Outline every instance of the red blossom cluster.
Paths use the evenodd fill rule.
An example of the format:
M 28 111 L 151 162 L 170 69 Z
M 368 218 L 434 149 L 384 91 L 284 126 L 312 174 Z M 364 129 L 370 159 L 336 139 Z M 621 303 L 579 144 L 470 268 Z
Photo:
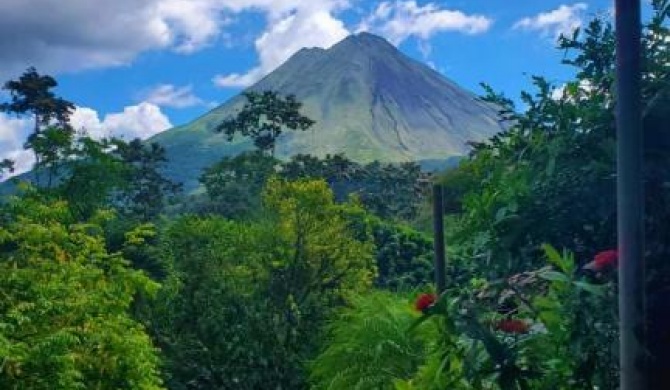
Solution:
M 416 310 L 419 311 L 423 312 L 424 311 L 435 303 L 437 299 L 436 295 L 432 293 L 424 293 L 420 295 L 419 295 L 416 300 L 415 305 Z
M 615 250 L 607 250 L 599 253 L 595 255 L 593 263 L 593 269 L 596 271 L 604 271 L 604 270 L 616 268 L 618 263 L 618 252 Z
M 506 319 L 498 321 L 495 325 L 495 329 L 506 333 L 523 334 L 528 332 L 530 328 L 529 324 L 522 320 L 516 319 Z

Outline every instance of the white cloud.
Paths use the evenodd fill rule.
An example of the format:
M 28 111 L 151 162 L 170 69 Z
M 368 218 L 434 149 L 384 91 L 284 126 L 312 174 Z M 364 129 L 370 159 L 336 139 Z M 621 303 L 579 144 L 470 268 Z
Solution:
M 486 32 L 492 26 L 493 20 L 483 15 L 469 15 L 457 10 L 444 9 L 434 3 L 430 3 L 423 6 L 418 5 L 415 0 L 408 1 L 382 2 L 377 7 L 358 27 L 358 31 L 370 31 L 383 35 L 396 45 L 413 36 L 425 41 L 441 32 L 458 32 L 472 35 Z M 424 43 L 423 51 L 427 50 Z
M 270 42 L 275 35 L 294 32 L 307 34 L 280 41 L 292 48 L 303 43 L 310 45 L 326 45 L 332 43 L 332 34 L 339 38 L 344 30 L 342 22 L 331 15 L 332 11 L 350 6 L 346 0 L 124 0 L 102 1 L 80 0 L 1 0 L 0 5 L 0 61 L 3 65 L 0 74 L 2 80 L 14 77 L 29 66 L 36 66 L 41 72 L 50 73 L 130 64 L 140 53 L 152 50 L 168 50 L 188 54 L 209 46 L 218 39 L 225 40 L 227 35 L 224 29 L 239 13 L 251 11 L 264 13 L 267 17 L 268 25 L 266 42 Z M 263 70 L 272 67 L 272 58 L 280 57 L 284 47 L 275 49 L 265 47 L 262 40 L 257 46 L 271 62 L 263 62 L 259 65 Z
M 182 53 L 191 53 L 212 43 L 229 20 L 225 14 L 227 0 L 124 0 L 102 1 L 80 0 L 2 0 L 0 4 L 0 61 L 3 65 L 0 75 L 4 79 L 12 77 L 30 65 L 36 66 L 39 70 L 49 73 L 128 64 L 140 53 L 150 50 L 169 49 Z
M 583 22 L 583 14 L 589 6 L 585 3 L 577 3 L 573 5 L 561 5 L 556 9 L 533 16 L 524 18 L 518 21 L 513 25 L 513 29 L 517 29 L 531 31 L 538 31 L 545 37 L 550 36 L 556 40 L 561 34 L 568 35 L 581 26 Z
M 161 18 L 169 27 L 175 51 L 183 53 L 190 53 L 198 50 L 208 45 L 212 39 L 219 35 L 222 27 L 228 23 L 229 19 L 223 14 L 226 7 L 226 1 L 218 0 L 163 0 L 158 2 L 156 9 L 156 15 Z
M 145 101 L 137 105 L 125 107 L 122 112 L 108 114 L 101 120 L 97 112 L 89 107 L 77 107 L 71 116 L 70 121 L 75 130 L 85 130 L 91 137 L 99 139 L 105 137 L 114 136 L 128 140 L 136 138 L 146 139 L 173 126 L 157 105 Z M 27 119 L 11 117 L 0 112 L 0 161 L 6 158 L 15 161 L 15 175 L 25 172 L 32 168 L 34 158 L 31 151 L 23 150 L 23 145 L 28 136 L 32 131 L 33 123 Z
M 260 0 L 258 1 L 246 1 L 247 5 L 255 3 L 255 7 L 262 8 L 266 13 L 268 24 L 267 29 L 255 40 L 255 47 L 259 57 L 259 64 L 247 72 L 224 75 L 217 75 L 212 79 L 215 84 L 222 87 L 245 87 L 252 84 L 273 70 L 301 48 L 306 47 L 319 47 L 326 48 L 343 39 L 349 34 L 342 21 L 334 17 L 333 13 L 347 5 L 340 1 L 325 0 L 301 1 L 290 1 L 278 2 L 278 8 L 271 7 L 276 3 Z
M 266 26 L 254 43 L 259 58 L 257 66 L 247 71 L 214 77 L 215 84 L 222 86 L 248 86 L 270 72 L 302 47 L 329 47 L 351 33 L 337 13 L 352 8 L 356 0 L 124 0 L 102 1 L 80 0 L 1 0 L 0 8 L 0 81 L 15 77 L 28 66 L 35 65 L 40 72 L 50 74 L 94 68 L 128 65 L 141 53 L 154 50 L 170 50 L 185 54 L 192 53 L 219 41 L 223 45 L 230 39 L 225 27 L 244 12 L 260 12 L 265 16 Z M 412 35 L 425 39 L 440 31 L 460 31 L 471 34 L 486 31 L 492 21 L 480 15 L 467 15 L 459 11 L 442 9 L 433 3 L 421 7 L 414 1 L 383 2 L 363 25 L 369 29 L 386 36 L 396 42 Z
M 223 0 L 227 8 L 236 13 L 251 10 L 255 10 L 264 12 L 270 20 L 278 20 L 283 18 L 299 9 L 308 13 L 326 10 L 339 10 L 349 8 L 351 5 L 349 0 L 312 0 L 308 1 L 304 0 Z
M 194 94 L 192 89 L 192 85 L 188 85 L 180 87 L 170 84 L 161 84 L 144 93 L 141 100 L 163 107 L 179 108 L 183 108 L 201 105 L 205 105 L 205 102 Z
M 565 96 L 567 84 L 564 84 L 552 90 L 551 95 L 551 99 L 558 101 L 559 101 Z
M 147 102 L 143 102 L 136 105 L 125 107 L 122 112 L 105 114 L 104 119 L 100 120 L 98 113 L 93 109 L 84 107 L 77 107 L 70 120 L 73 127 L 78 130 L 83 129 L 94 138 L 100 138 L 113 136 L 123 138 L 127 140 L 135 138 L 145 139 L 172 127 L 172 125 L 167 117 L 163 114 L 158 106 L 152 103 Z
M 15 169 L 14 174 L 25 172 L 32 166 L 34 159 L 31 152 L 23 149 L 23 144 L 30 133 L 32 128 L 31 122 L 27 119 L 17 118 L 0 113 L 0 161 L 6 158 L 15 162 Z
M 578 101 L 595 91 L 593 84 L 588 80 L 581 80 L 576 86 L 569 89 L 567 84 L 563 84 L 553 89 L 551 94 L 551 98 L 558 101 L 564 99 L 568 101 Z
M 291 0 L 239 0 L 229 2 L 230 8 L 238 11 L 249 8 L 260 10 L 266 13 L 268 24 L 265 30 L 255 41 L 255 47 L 259 57 L 259 65 L 245 72 L 214 76 L 213 82 L 220 87 L 246 87 L 259 80 L 289 58 L 295 52 L 304 47 L 316 47 L 327 48 L 346 37 L 350 32 L 345 26 L 342 20 L 336 17 L 338 11 L 349 8 L 350 2 L 339 0 L 313 0 L 309 1 Z M 443 9 L 432 3 L 424 6 L 417 5 L 416 1 L 382 2 L 359 26 L 358 31 L 369 31 L 382 35 L 397 44 L 411 36 L 426 40 L 438 32 L 449 31 L 457 31 L 469 34 L 477 34 L 488 30 L 492 22 L 489 18 L 479 15 L 467 15 L 459 11 Z M 425 53 L 431 52 L 427 42 L 422 48 Z

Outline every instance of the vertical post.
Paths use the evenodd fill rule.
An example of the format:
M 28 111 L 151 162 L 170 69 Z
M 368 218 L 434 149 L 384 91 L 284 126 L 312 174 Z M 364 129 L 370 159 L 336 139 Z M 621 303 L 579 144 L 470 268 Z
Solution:
M 440 294 L 446 289 L 446 283 L 445 279 L 446 273 L 445 245 L 444 238 L 444 223 L 443 218 L 444 214 L 443 199 L 443 190 L 441 184 L 434 184 L 433 189 L 433 196 L 434 248 L 435 262 L 434 266 L 435 272 L 435 281 L 438 294 Z
M 641 33 L 640 0 L 616 0 L 616 101 L 617 155 L 618 245 L 620 261 L 619 270 L 620 363 L 620 390 L 646 390 L 645 319 L 644 235 L 644 206 L 642 168 L 643 162 L 643 141 L 640 86 L 641 82 Z

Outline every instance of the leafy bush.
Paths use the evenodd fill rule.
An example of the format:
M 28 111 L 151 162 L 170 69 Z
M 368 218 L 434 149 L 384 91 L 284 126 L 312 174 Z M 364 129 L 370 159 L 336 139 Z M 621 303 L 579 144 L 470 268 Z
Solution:
M 472 280 L 470 285 L 448 289 L 435 304 L 424 309 L 424 315 L 417 323 L 432 322 L 439 328 L 432 352 L 416 375 L 397 387 L 403 389 L 528 389 L 576 389 L 615 388 L 618 380 L 616 350 L 617 337 L 615 295 L 610 274 L 589 282 L 576 266 L 574 257 L 568 252 L 561 255 L 548 245 L 544 250 L 551 265 L 523 273 L 492 283 L 481 280 Z
M 374 252 L 377 268 L 377 277 L 375 281 L 375 286 L 398 291 L 405 289 L 411 289 L 425 285 L 431 282 L 433 277 L 433 242 L 429 236 L 404 224 L 385 221 L 360 210 L 355 213 L 349 213 L 347 217 L 353 229 L 362 237 L 370 234 L 374 244 Z
M 353 204 L 335 205 L 332 193 L 323 181 L 306 181 L 288 182 L 275 179 L 269 181 L 263 196 L 264 218 L 253 222 L 234 222 L 215 217 L 184 217 L 172 223 L 163 234 L 164 253 L 171 260 L 175 272 L 147 315 L 153 324 L 152 328 L 168 359 L 166 374 L 169 386 L 176 389 L 211 388 L 257 389 L 262 388 L 300 389 L 305 387 L 304 364 L 316 351 L 324 322 L 333 311 L 347 302 L 350 297 L 369 288 L 375 273 L 371 243 L 368 236 L 358 237 L 351 229 L 345 215 L 361 210 Z
M 609 20 L 596 18 L 574 35 L 560 38 L 559 48 L 566 51 L 565 63 L 576 68 L 576 79 L 563 86 L 561 92 L 544 78 L 533 77 L 536 93 L 522 93 L 521 99 L 528 110 L 517 111 L 511 101 L 487 88 L 487 99 L 500 105 L 502 118 L 511 122 L 510 129 L 486 142 L 475 145 L 471 156 L 459 168 L 470 174 L 472 180 L 457 180 L 451 193 L 464 193 L 457 224 L 448 240 L 456 248 L 457 256 L 452 256 L 459 271 L 455 283 L 465 283 L 473 277 L 490 281 L 537 269 L 543 265 L 541 245 L 546 242 L 571 251 L 584 262 L 602 250 L 616 246 L 615 147 L 614 32 Z M 670 352 L 661 346 L 670 341 L 667 331 L 670 321 L 666 313 L 670 307 L 670 268 L 666 259 L 670 256 L 668 220 L 670 216 L 670 194 L 668 190 L 670 155 L 667 151 L 670 144 L 667 123 L 670 118 L 669 55 L 667 42 L 670 36 L 667 26 L 670 4 L 667 0 L 652 1 L 654 15 L 644 27 L 642 43 L 643 53 L 642 94 L 645 146 L 644 182 L 646 218 L 647 318 L 650 358 L 650 387 L 661 387 L 670 380 L 668 366 Z
M 345 309 L 328 325 L 327 345 L 310 366 L 311 371 L 310 376 L 315 389 L 393 389 L 396 381 L 411 378 L 425 358 L 426 350 L 426 340 L 436 336 L 435 331 L 428 326 L 424 326 L 421 334 L 407 332 L 417 317 L 417 313 L 413 312 L 405 297 L 381 291 L 377 291 L 354 298 L 350 307 Z
M 161 389 L 157 352 L 142 325 L 131 317 L 129 310 L 136 294 L 151 294 L 159 287 L 141 272 L 131 269 L 128 262 L 118 254 L 106 252 L 101 223 L 107 216 L 100 214 L 85 223 L 76 223 L 66 203 L 45 201 L 32 193 L 4 204 L 0 211 L 0 230 L 0 313 L 0 387 L 10 389 L 80 389 L 92 388 L 107 389 L 130 388 Z

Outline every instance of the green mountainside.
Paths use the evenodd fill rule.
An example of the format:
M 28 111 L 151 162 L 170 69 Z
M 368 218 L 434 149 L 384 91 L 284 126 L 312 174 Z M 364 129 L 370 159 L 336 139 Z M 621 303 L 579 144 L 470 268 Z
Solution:
M 327 50 L 316 48 L 306 48 L 299 51 L 273 72 L 248 89 L 253 91 L 274 90 L 284 95 L 293 94 L 304 104 L 303 113 L 318 122 L 309 131 L 282 135 L 277 146 L 277 156 L 282 159 L 301 152 L 319 156 L 341 153 L 358 162 L 382 161 L 387 162 L 424 161 L 444 161 L 467 153 L 466 142 L 483 140 L 501 130 L 495 109 L 429 67 L 406 56 L 382 38 L 368 33 L 361 33 L 347 38 Z M 159 143 L 165 147 L 170 160 L 167 170 L 168 176 L 185 184 L 188 189 L 195 186 L 201 170 L 225 156 L 238 153 L 251 147 L 249 142 L 227 142 L 222 135 L 214 133 L 213 129 L 218 123 L 235 114 L 245 101 L 239 95 L 190 123 L 167 131 L 153 137 L 150 141 Z

